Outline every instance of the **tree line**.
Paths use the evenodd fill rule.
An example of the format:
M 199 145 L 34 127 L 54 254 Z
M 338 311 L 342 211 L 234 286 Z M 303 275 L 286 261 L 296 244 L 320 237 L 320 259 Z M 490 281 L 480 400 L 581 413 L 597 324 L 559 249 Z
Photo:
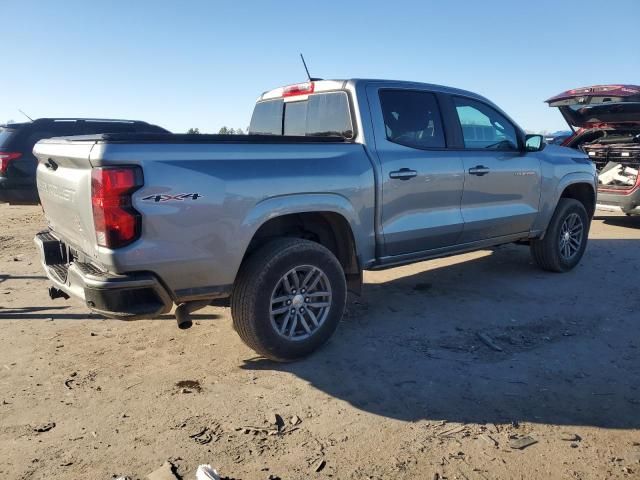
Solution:
M 217 134 L 230 135 L 243 135 L 247 133 L 244 129 L 240 128 L 231 128 L 224 126 L 218 130 Z M 200 130 L 196 127 L 197 128 L 190 128 L 187 132 L 187 134 L 201 134 Z

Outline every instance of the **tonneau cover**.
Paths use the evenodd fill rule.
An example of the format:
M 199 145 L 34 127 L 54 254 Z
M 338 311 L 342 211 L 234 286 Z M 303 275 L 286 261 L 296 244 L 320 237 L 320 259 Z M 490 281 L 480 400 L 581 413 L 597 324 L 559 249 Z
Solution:
M 40 141 L 40 143 L 59 143 L 60 141 L 75 142 L 131 143 L 187 143 L 206 144 L 223 143 L 246 144 L 259 144 L 263 143 L 274 144 L 301 143 L 346 143 L 350 141 L 340 136 L 290 136 L 268 135 L 233 135 L 211 134 L 173 134 L 151 133 L 107 133 L 103 134 L 66 137 L 58 137 Z

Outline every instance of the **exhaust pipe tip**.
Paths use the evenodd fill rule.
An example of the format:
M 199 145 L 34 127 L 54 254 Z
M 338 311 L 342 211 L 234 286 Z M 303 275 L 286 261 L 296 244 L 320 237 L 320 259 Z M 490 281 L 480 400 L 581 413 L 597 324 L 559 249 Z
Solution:
M 178 324 L 178 328 L 183 329 L 187 329 L 191 328 L 193 324 L 192 320 L 191 315 L 194 311 L 207 307 L 211 300 L 206 300 L 204 301 L 194 301 L 182 303 L 178 305 L 175 311 L 175 316 Z
M 175 316 L 178 324 L 178 328 L 184 330 L 191 328 L 193 324 L 190 314 L 189 307 L 189 303 L 183 303 L 178 305 L 175 312 Z

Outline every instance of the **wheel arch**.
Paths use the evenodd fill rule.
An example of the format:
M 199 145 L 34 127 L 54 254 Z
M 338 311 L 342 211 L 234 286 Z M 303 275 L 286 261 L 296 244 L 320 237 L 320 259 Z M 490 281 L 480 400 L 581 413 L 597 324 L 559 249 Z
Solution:
M 569 198 L 574 199 L 582 203 L 590 218 L 592 218 L 595 212 L 596 200 L 596 193 L 594 190 L 593 185 L 585 182 L 574 182 L 566 186 L 562 191 L 558 200 L 562 198 Z
M 276 238 L 287 237 L 303 238 L 315 241 L 329 249 L 337 258 L 345 272 L 349 290 L 360 294 L 362 279 L 362 265 L 359 246 L 362 242 L 354 208 L 348 200 L 342 196 L 330 194 L 312 194 L 310 195 L 291 195 L 269 199 L 258 204 L 245 221 L 245 226 L 251 226 L 253 232 L 241 264 L 259 247 Z
M 532 230 L 532 238 L 537 238 L 541 239 L 545 236 L 548 226 L 561 198 L 574 198 L 584 204 L 590 219 L 595 211 L 597 188 L 596 177 L 588 173 L 576 173 L 567 174 L 563 177 L 555 184 L 555 188 L 551 185 L 543 189 L 539 216 Z

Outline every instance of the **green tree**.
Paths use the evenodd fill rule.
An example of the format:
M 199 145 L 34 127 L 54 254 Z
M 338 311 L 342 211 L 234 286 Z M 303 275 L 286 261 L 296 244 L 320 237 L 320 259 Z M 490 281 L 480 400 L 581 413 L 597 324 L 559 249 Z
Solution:
M 187 132 L 187 134 L 200 134 L 199 128 L 195 127 L 197 128 L 190 128 Z
M 245 134 L 244 129 L 240 128 L 235 129 L 224 126 L 223 127 L 219 129 L 218 134 L 229 135 L 243 135 Z

